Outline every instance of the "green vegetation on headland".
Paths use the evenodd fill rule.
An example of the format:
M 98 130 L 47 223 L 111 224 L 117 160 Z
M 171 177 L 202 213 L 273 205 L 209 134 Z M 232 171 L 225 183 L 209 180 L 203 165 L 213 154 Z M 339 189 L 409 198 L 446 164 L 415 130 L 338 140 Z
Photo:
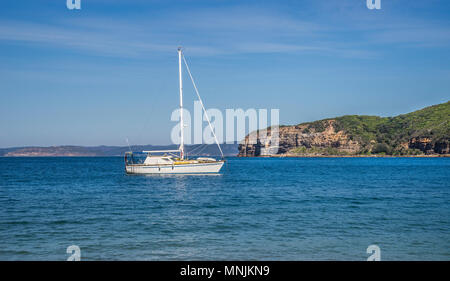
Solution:
M 344 151 L 340 151 L 339 149 L 331 147 L 312 147 L 300 146 L 289 150 L 289 152 L 294 154 L 309 155 L 328 155 L 343 156 L 352 155 L 349 153 Z
M 264 137 L 253 143 L 248 135 L 239 146 L 239 156 L 245 157 L 264 156 L 384 156 L 450 155 L 450 101 L 442 104 L 431 106 L 414 112 L 393 117 L 385 117 L 357 115 L 349 115 L 290 126 L 279 126 L 279 142 L 276 146 L 278 151 L 275 155 L 266 153 L 273 144 L 267 142 Z
M 369 155 L 374 154 L 397 155 L 420 155 L 426 153 L 439 152 L 448 153 L 448 149 L 450 136 L 450 102 L 445 103 L 432 106 L 413 112 L 393 117 L 364 116 L 354 115 L 350 115 L 308 123 L 306 131 L 323 132 L 326 128 L 326 120 L 335 120 L 333 125 L 336 132 L 341 131 L 345 132 L 350 139 L 357 141 L 360 145 L 360 150 L 355 154 L 364 154 Z M 331 155 L 345 155 L 350 154 L 331 147 L 329 148 L 319 149 L 323 153 Z M 314 152 L 318 148 L 310 148 L 300 147 L 292 150 L 290 152 L 304 154 Z
M 418 149 L 408 149 L 404 150 L 400 153 L 396 153 L 390 154 L 385 152 L 384 145 L 381 151 L 378 148 L 371 151 L 363 152 L 352 153 L 344 151 L 331 147 L 322 148 L 320 147 L 312 147 L 308 148 L 304 146 L 300 146 L 302 147 L 297 147 L 289 150 L 289 156 L 314 156 L 312 157 L 321 156 L 425 156 L 424 152 Z

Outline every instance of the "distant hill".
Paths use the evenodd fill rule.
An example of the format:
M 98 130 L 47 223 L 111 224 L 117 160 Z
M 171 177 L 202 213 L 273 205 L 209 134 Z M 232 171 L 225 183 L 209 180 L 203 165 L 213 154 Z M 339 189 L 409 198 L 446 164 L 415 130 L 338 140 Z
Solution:
M 450 101 L 442 104 L 431 106 L 414 112 L 393 117 L 386 117 L 351 115 L 327 119 L 290 126 L 281 126 L 279 130 L 280 139 L 279 148 L 277 154 L 289 156 L 350 155 L 417 155 L 450 154 Z M 257 143 L 250 143 L 248 135 L 239 147 L 239 156 L 263 156 L 262 151 L 270 145 L 267 139 L 260 136 L 265 136 L 270 129 L 260 131 Z
M 53 146 L 49 147 L 24 147 L 6 148 L 0 149 L 0 156 L 7 157 L 32 156 L 123 156 L 125 152 L 130 151 L 129 146 L 97 146 L 93 147 L 75 146 Z M 215 144 L 205 145 L 186 145 L 186 151 L 188 155 L 192 153 L 193 156 L 219 156 L 220 152 Z M 177 149 L 177 145 L 158 146 L 152 145 L 133 145 L 131 148 L 133 152 L 141 152 L 145 150 L 170 150 Z M 225 156 L 236 156 L 238 153 L 237 144 L 223 144 L 221 147 Z

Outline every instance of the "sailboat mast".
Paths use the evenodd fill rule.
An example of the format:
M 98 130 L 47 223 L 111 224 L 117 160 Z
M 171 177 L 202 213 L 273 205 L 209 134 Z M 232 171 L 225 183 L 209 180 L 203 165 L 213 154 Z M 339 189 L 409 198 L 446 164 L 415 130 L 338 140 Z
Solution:
M 180 141 L 180 148 L 179 146 L 180 154 L 180 159 L 184 159 L 184 132 L 183 111 L 183 94 L 182 73 L 182 48 L 180 47 L 178 48 L 179 64 L 179 80 L 180 100 L 180 128 L 181 132 Z

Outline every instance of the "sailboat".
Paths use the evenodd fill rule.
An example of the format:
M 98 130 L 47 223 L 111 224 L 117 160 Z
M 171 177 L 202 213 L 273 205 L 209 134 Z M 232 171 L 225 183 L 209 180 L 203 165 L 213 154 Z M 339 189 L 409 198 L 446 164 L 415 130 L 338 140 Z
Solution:
M 135 161 L 132 151 L 125 153 L 125 164 L 126 172 L 132 174 L 200 174 L 219 173 L 225 162 L 223 152 L 218 141 L 202 101 L 186 60 L 182 52 L 182 48 L 178 48 L 179 85 L 180 105 L 180 144 L 178 150 L 166 150 L 142 151 L 146 156 L 144 162 Z M 187 158 L 185 153 L 184 138 L 183 107 L 183 90 L 182 67 L 182 61 L 184 61 L 185 66 L 193 84 L 194 88 L 204 112 L 215 141 L 219 149 L 222 159 L 218 160 L 210 157 L 199 157 L 195 159 L 191 159 Z

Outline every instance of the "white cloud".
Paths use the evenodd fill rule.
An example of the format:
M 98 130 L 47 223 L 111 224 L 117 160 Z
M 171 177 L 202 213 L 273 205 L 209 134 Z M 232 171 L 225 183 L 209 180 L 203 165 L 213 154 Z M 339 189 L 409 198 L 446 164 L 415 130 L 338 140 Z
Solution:
M 137 17 L 132 20 L 120 18 L 107 18 L 97 17 L 69 19 L 66 17 L 47 24 L 18 21 L 0 21 L 0 41 L 15 41 L 34 46 L 63 48 L 92 55 L 138 58 L 148 57 L 155 53 L 170 52 L 180 44 L 184 45 L 191 55 L 211 56 L 224 54 L 249 53 L 316 53 L 323 55 L 362 58 L 372 58 L 378 56 L 370 44 L 412 43 L 411 44 L 432 46 L 436 44 L 448 44 L 450 36 L 448 29 L 442 27 L 437 29 L 435 25 L 422 26 L 414 25 L 409 27 L 407 22 L 396 21 L 391 25 L 385 22 L 376 22 L 371 17 L 364 26 L 362 17 L 355 15 L 358 24 L 352 26 L 344 19 L 337 25 L 301 20 L 291 15 L 277 11 L 233 7 L 224 9 L 208 9 L 167 13 L 158 17 L 146 18 Z

